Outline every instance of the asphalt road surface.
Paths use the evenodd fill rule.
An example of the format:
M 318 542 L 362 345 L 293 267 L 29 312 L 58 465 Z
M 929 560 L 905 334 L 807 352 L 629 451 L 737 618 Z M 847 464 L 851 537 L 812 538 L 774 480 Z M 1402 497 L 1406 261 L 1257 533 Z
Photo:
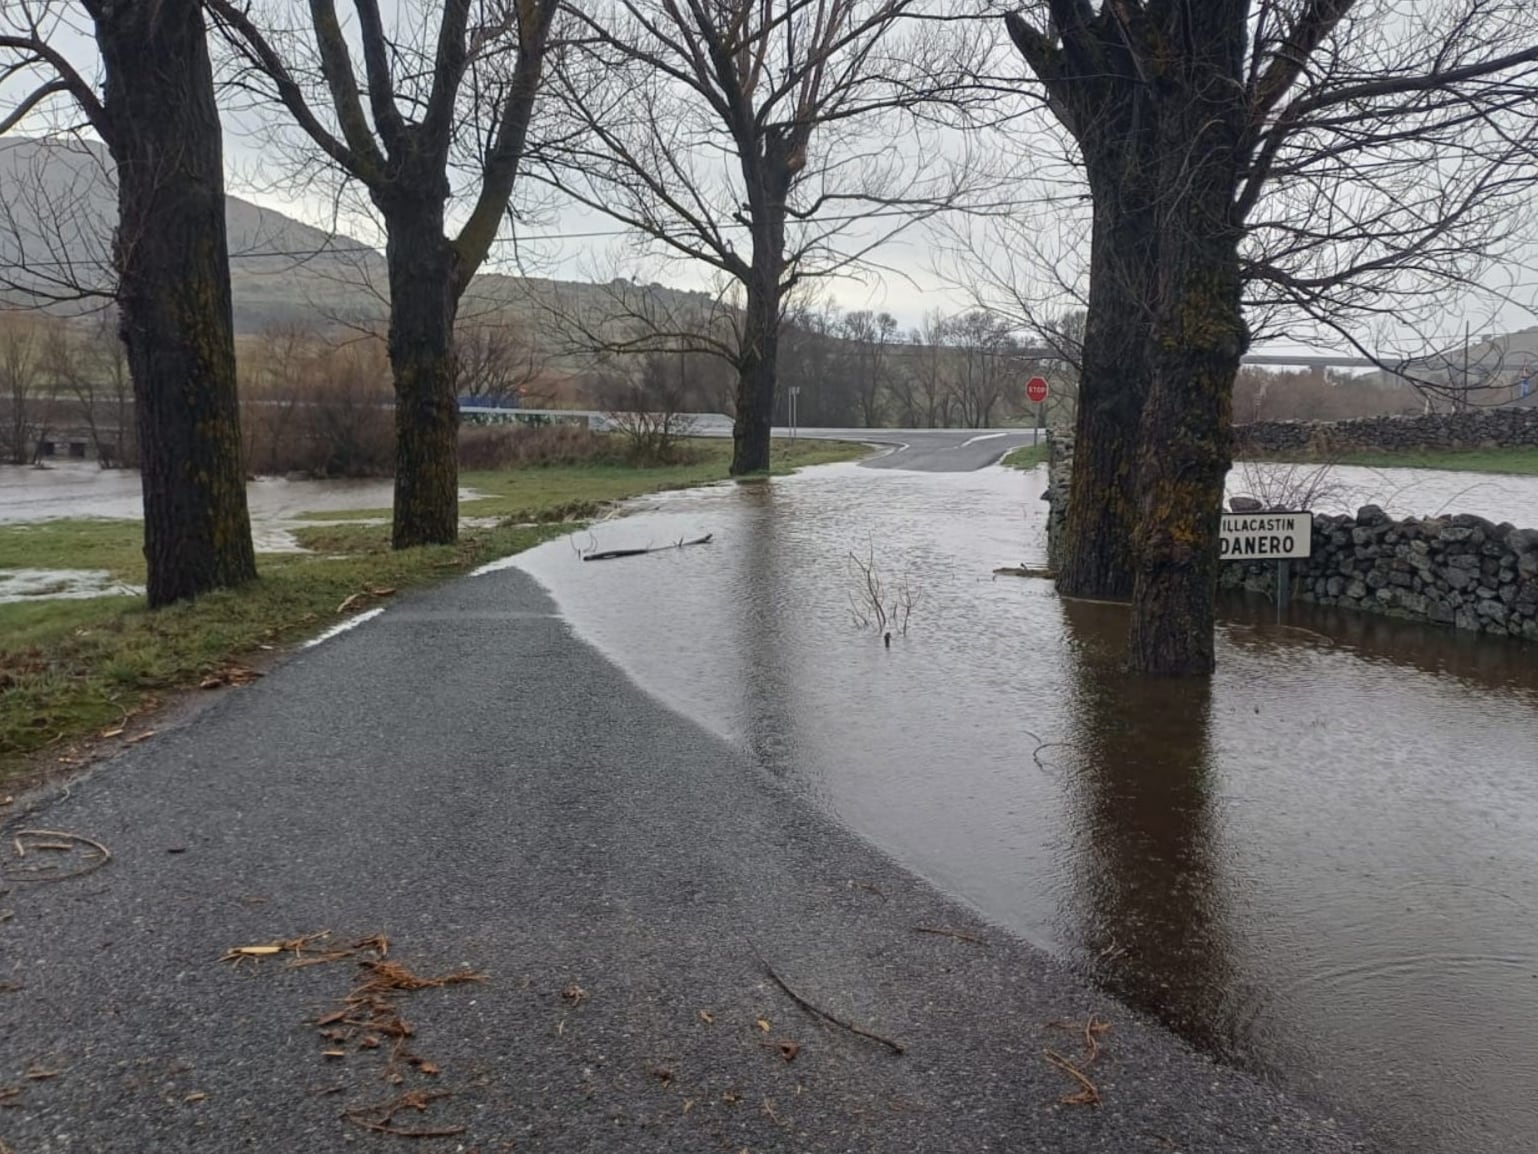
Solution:
M 1032 430 L 839 428 L 801 427 L 796 434 L 802 438 L 862 442 L 879 446 L 885 451 L 860 463 L 867 467 L 940 472 L 972 471 L 997 463 L 1001 457 L 1018 447 L 1035 443 L 1039 433 Z M 696 429 L 697 434 L 711 436 L 731 436 L 731 426 L 723 417 L 701 422 Z M 777 427 L 772 431 L 775 438 L 790 437 L 789 427 Z
M 798 435 L 827 439 L 863 441 L 888 446 L 891 450 L 861 462 L 868 467 L 938 472 L 973 471 L 996 463 L 1002 456 L 1019 447 L 1035 443 L 1037 435 L 1034 430 L 956 430 L 814 429 L 798 431 Z M 788 435 L 788 430 L 777 430 L 775 435 Z
M 232 689 L 69 786 L 0 811 L 0 1141 L 15 1153 L 401 1150 L 399 1131 L 438 1133 L 407 1144 L 417 1151 L 765 1152 L 1331 1152 L 1362 1149 L 1338 1123 L 1245 1074 L 1221 1067 L 921 881 L 790 795 L 733 748 L 665 709 L 574 636 L 530 577 L 509 569 L 400 599 L 375 620 L 299 653 L 255 685 Z M 344 1001 L 373 971 L 368 950 L 295 968 L 288 953 L 221 962 L 228 950 L 326 931 L 311 950 L 387 935 L 389 959 L 422 976 L 483 972 L 484 981 Z M 110 848 L 112 859 L 92 873 L 48 882 L 41 874 L 93 864 L 61 834 L 85 835 Z M 1045 1055 L 1083 1066 L 1101 1104 L 1083 1104 L 1086 1087 Z M 902 1047 L 831 1024 L 807 1004 Z M 1085 1035 L 1089 1014 L 1111 1027 Z

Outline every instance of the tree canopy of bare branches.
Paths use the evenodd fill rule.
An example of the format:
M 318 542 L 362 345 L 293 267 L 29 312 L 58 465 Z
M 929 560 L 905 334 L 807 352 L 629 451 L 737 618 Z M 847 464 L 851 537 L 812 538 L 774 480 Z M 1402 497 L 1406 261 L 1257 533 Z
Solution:
M 708 346 L 732 363 L 738 375 L 732 471 L 741 474 L 767 469 L 781 326 L 787 300 L 810 280 L 864 269 L 881 242 L 956 203 L 964 187 L 955 165 L 924 145 L 926 123 L 964 102 L 969 34 L 965 25 L 928 20 L 919 0 L 597 0 L 574 14 L 576 27 L 557 74 L 560 103 L 572 126 L 564 147 L 551 152 L 547 177 L 580 202 L 629 226 L 662 257 L 702 264 L 719 276 L 730 328 Z M 640 340 L 667 341 L 675 335 L 643 331 Z
M 1191 0 L 1042 0 L 1007 18 L 1008 32 L 1079 151 L 1093 203 L 1090 285 L 1070 536 L 1074 592 L 1120 593 L 1132 577 L 1134 663 L 1150 672 L 1197 673 L 1211 670 L 1217 516 L 1227 464 L 1232 381 L 1254 329 L 1300 315 L 1343 328 L 1346 315 L 1390 307 L 1419 286 L 1467 284 L 1501 248 L 1531 183 L 1538 101 L 1538 11 L 1501 0 L 1284 0 L 1198 4 Z M 1093 362 L 1110 333 L 1120 384 Z
M 389 355 L 396 388 L 397 457 L 392 541 L 396 548 L 455 541 L 458 532 L 454 327 L 460 299 L 488 254 L 508 212 L 525 154 L 560 0 L 447 0 L 438 6 L 403 4 L 387 22 L 377 0 L 353 0 L 360 67 L 334 0 L 311 0 L 305 27 L 286 27 L 280 16 L 256 14 L 230 0 L 205 0 L 236 58 L 229 79 L 263 103 L 282 107 L 331 165 L 364 188 L 385 225 L 390 302 Z M 473 169 L 471 208 L 451 237 L 446 233 L 456 163 Z M 436 11 L 435 34 L 422 33 Z

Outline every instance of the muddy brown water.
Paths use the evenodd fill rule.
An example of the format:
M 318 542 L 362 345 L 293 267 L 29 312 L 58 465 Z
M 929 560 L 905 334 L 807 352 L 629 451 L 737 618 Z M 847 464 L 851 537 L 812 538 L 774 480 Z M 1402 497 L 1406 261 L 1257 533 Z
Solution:
M 1125 609 L 1058 599 L 1047 582 L 991 576 L 994 566 L 1041 559 L 1041 473 L 886 474 L 841 465 L 774 482 L 671 494 L 577 542 L 615 549 L 715 534 L 712 545 L 585 565 L 566 541 L 547 544 L 517 562 L 550 588 L 573 625 L 659 698 L 749 751 L 759 764 L 917 872 L 1042 946 L 1067 958 L 1196 1042 L 1368 1125 L 1389 1150 L 1444 1154 L 1538 1149 L 1538 647 L 1299 606 L 1279 626 L 1268 602 L 1225 601 L 1218 674 L 1209 685 L 1139 681 L 1118 671 Z M 850 551 L 872 557 L 888 584 L 905 579 L 918 598 L 907 633 L 887 648 L 852 622 Z

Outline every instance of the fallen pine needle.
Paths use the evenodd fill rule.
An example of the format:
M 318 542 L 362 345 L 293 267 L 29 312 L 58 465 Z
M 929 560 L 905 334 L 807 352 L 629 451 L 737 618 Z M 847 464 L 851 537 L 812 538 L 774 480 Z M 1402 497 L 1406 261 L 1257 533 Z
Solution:
M 760 957 L 760 961 L 769 977 L 801 1008 L 849 1032 L 884 1045 L 900 1056 L 905 1053 L 905 1047 L 901 1044 L 842 1019 L 814 1004 L 790 987 L 778 973 Z
M 446 1090 L 427 1093 L 412 1091 L 389 1102 L 351 1108 L 341 1115 L 343 1119 L 364 1129 L 398 1136 L 418 1138 L 454 1136 L 465 1132 L 467 1128 L 462 1125 L 432 1128 L 407 1128 L 393 1125 L 395 1115 L 402 1110 L 413 1109 L 420 1113 L 425 1111 L 432 1102 L 450 1096 Z
M 1076 1105 L 1092 1105 L 1099 1104 L 1101 1100 L 1098 1088 L 1078 1067 L 1056 1052 L 1049 1049 L 1043 1051 L 1045 1058 L 1053 1065 L 1071 1077 L 1081 1085 L 1082 1089 L 1075 1093 L 1064 1096 L 1058 1100 L 1063 1104 Z
M 987 941 L 979 937 L 962 932 L 938 927 L 912 926 L 914 932 L 946 937 L 987 947 Z
M 370 979 L 354 993 L 359 995 L 390 990 L 417 990 L 429 988 L 438 988 L 454 984 L 483 982 L 487 980 L 487 974 L 468 971 L 457 972 L 437 977 L 428 977 L 415 974 L 399 963 L 387 961 L 364 961 L 359 964 L 372 973 Z

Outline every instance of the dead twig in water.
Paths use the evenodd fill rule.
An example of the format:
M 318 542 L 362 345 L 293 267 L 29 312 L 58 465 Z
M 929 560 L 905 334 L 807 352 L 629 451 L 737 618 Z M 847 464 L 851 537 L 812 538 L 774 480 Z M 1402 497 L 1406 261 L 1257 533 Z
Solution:
M 707 534 L 702 537 L 692 540 L 680 540 L 670 545 L 628 549 L 616 549 L 584 553 L 581 558 L 585 562 L 624 558 L 683 548 L 683 547 L 710 544 L 714 534 Z
M 976 936 L 940 927 L 913 926 L 913 932 L 946 937 L 986 947 L 990 944 L 985 940 Z
M 896 1054 L 900 1056 L 905 1053 L 905 1047 L 899 1043 L 864 1029 L 838 1017 L 811 1002 L 789 986 L 771 966 L 760 957 L 760 961 L 769 977 L 799 1006 L 806 1011 L 858 1036 L 877 1042 L 889 1048 Z

